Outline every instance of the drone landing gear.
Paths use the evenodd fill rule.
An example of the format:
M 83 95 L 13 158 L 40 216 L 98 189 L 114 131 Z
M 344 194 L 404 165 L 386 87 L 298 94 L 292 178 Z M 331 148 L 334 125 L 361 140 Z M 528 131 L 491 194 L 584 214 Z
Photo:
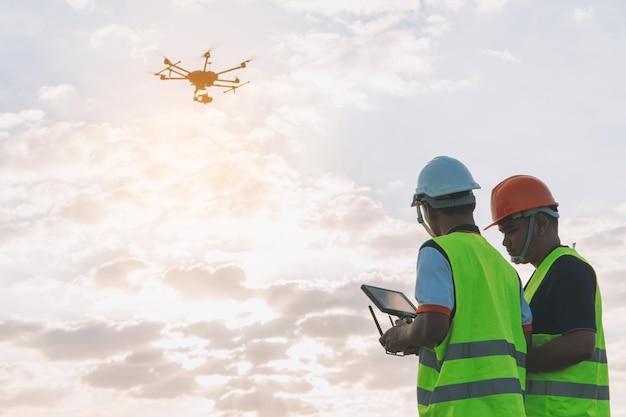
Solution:
M 194 96 L 194 101 L 201 102 L 199 103 L 206 104 L 211 103 L 213 100 L 213 98 L 209 96 L 209 95 L 205 93 L 206 94 L 199 94 Z

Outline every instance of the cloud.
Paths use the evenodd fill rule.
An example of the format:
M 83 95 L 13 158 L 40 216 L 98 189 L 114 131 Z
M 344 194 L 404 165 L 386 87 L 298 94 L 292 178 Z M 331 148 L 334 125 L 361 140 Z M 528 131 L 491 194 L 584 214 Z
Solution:
M 51 409 L 63 400 L 68 392 L 62 389 L 52 389 L 48 387 L 24 387 L 20 389 L 8 389 L 4 388 L 0 394 L 0 414 L 4 410 L 20 407 L 27 407 Z
M 193 395 L 199 387 L 193 376 L 182 373 L 183 374 L 173 375 L 166 378 L 161 378 L 156 382 L 150 385 L 141 387 L 132 395 L 139 397 L 152 399 L 159 398 L 175 398 L 184 395 Z
M 21 339 L 35 333 L 39 332 L 44 329 L 44 325 L 41 323 L 19 320 L 8 320 L 0 322 L 0 341 L 13 341 Z
M 575 9 L 573 14 L 574 20 L 578 23 L 583 23 L 587 22 L 591 20 L 595 17 L 595 14 L 594 9 L 589 7 L 590 8 L 577 8 Z
M 224 265 L 216 268 L 210 268 L 198 266 L 187 269 L 175 269 L 167 271 L 163 279 L 164 282 L 174 288 L 181 294 L 190 298 L 223 298 L 238 299 L 245 298 L 247 293 L 246 289 L 243 285 L 246 279 L 245 272 L 239 267 L 235 265 Z
M 507 49 L 499 51 L 497 50 L 488 49 L 481 52 L 482 55 L 489 56 L 503 60 L 512 63 L 517 64 L 522 63 L 520 59 L 516 57 Z
M 236 390 L 247 391 L 254 390 L 257 386 L 262 386 L 267 389 L 270 389 L 277 393 L 305 393 L 310 391 L 315 387 L 309 382 L 300 378 L 284 378 L 276 376 L 255 376 L 251 377 L 237 377 L 230 379 L 223 389 L 223 394 Z
M 296 327 L 294 318 L 284 315 L 280 315 L 279 317 L 271 320 L 255 323 L 252 325 L 244 327 L 238 330 L 236 334 L 239 339 L 238 343 L 244 343 L 245 344 L 260 340 L 276 338 L 285 338 L 289 340 L 292 340 L 295 334 Z
M 451 26 L 448 20 L 444 16 L 438 15 L 431 15 L 426 18 L 427 26 L 424 31 L 429 35 L 435 38 L 439 37 L 446 33 L 450 31 Z
M 73 200 L 58 208 L 58 214 L 77 223 L 84 224 L 95 224 L 102 220 L 107 215 L 107 206 L 105 202 L 99 200 L 95 197 L 86 193 L 79 193 L 74 196 Z
M 475 8 L 476 13 L 481 14 L 490 14 L 499 12 L 505 7 L 509 0 L 474 0 Z
M 145 30 L 135 29 L 124 25 L 116 24 L 110 24 L 100 28 L 89 34 L 89 42 L 92 48 L 100 48 L 111 44 L 116 45 L 118 51 L 125 46 L 130 46 L 129 51 L 130 55 L 134 57 L 143 57 L 149 52 L 156 50 L 155 33 L 153 30 Z
M 224 359 L 218 358 L 209 357 L 205 362 L 191 371 L 192 374 L 198 376 L 209 375 L 214 376 L 216 375 L 233 376 L 233 377 L 237 375 L 237 370 L 235 366 L 226 366 L 231 364 Z
M 595 251 L 596 250 L 614 250 L 623 247 L 626 243 L 626 225 L 604 230 L 598 233 L 595 233 L 581 240 L 580 243 L 581 247 L 588 247 Z
M 129 280 L 131 274 L 135 271 L 140 270 L 146 267 L 146 264 L 140 260 L 131 258 L 129 259 L 119 259 L 108 262 L 105 264 L 98 267 L 95 271 L 93 278 L 94 285 L 100 288 L 117 288 L 128 289 L 132 288 L 132 284 Z
M 15 322 L 5 328 L 15 351 L 32 355 L 25 347 L 43 353 L 42 362 L 65 368 L 70 375 L 81 375 L 88 390 L 118 391 L 131 401 L 153 398 L 174 398 L 187 395 L 199 402 L 204 394 L 216 399 L 215 412 L 242 414 L 236 407 L 257 404 L 265 415 L 316 413 L 315 402 L 308 400 L 312 385 L 327 383 L 328 366 L 316 362 L 322 351 L 336 347 L 338 355 L 353 348 L 339 343 L 343 338 L 377 337 L 367 314 L 367 300 L 358 287 L 361 281 L 389 282 L 399 276 L 393 271 L 402 251 L 414 251 L 420 236 L 416 226 L 391 218 L 368 189 L 343 176 L 306 177 L 284 157 L 267 151 L 264 143 L 226 135 L 228 118 L 215 109 L 193 116 L 171 113 L 173 124 L 152 120 L 142 128 L 122 128 L 105 125 L 43 122 L 36 128 L 16 132 L 11 141 L 0 143 L 0 182 L 4 190 L 0 215 L 16 234 L 4 243 L 2 259 L 11 259 L 10 266 L 39 276 L 30 255 L 37 253 L 42 275 L 55 284 L 56 291 L 37 290 L 56 306 L 59 298 L 78 306 L 75 315 L 156 317 L 170 326 L 149 321 L 126 322 L 100 321 L 26 324 Z M 269 395 L 254 388 L 231 392 L 220 390 L 230 379 L 259 377 L 285 379 L 277 384 L 259 380 L 259 385 L 274 387 Z M 227 304 L 238 321 L 243 307 L 249 315 L 241 325 L 212 319 L 215 310 Z M 188 351 L 149 352 L 159 343 L 195 347 Z M 194 138 L 188 142 L 170 140 L 179 135 Z M 76 286 L 77 276 L 94 285 Z M 110 288 L 128 290 L 122 294 L 99 290 Z M 24 282 L 16 293 L 25 298 Z M 335 266 L 332 260 L 341 258 L 343 265 Z M 208 389 L 197 385 L 210 381 Z M 21 258 L 30 266 L 20 267 Z M 359 30 L 378 31 L 368 26 Z M 63 256 L 66 262 L 53 262 Z
M 304 2 L 297 0 L 275 0 L 277 4 L 282 6 L 290 10 L 299 12 L 314 13 L 333 16 L 342 13 L 360 16 L 377 15 L 387 13 L 410 12 L 418 13 L 421 9 L 421 0 L 408 0 L 404 1 L 396 0 L 362 0 L 358 1 L 346 0 L 311 0 Z
M 208 321 L 206 322 L 197 322 L 184 326 L 179 329 L 182 333 L 188 336 L 192 336 L 205 339 L 209 341 L 209 348 L 214 349 L 232 349 L 240 345 L 235 339 L 240 336 L 240 332 L 234 329 L 227 328 L 222 321 Z M 262 336 L 267 337 L 275 336 L 278 332 L 272 333 Z M 258 328 L 256 324 L 252 327 Z
M 329 290 L 314 288 L 306 288 L 296 283 L 287 283 L 270 286 L 267 292 L 266 301 L 271 308 L 279 312 L 283 315 L 293 317 L 301 317 L 309 313 L 323 311 L 337 306 L 337 300 Z
M 340 230 L 342 229 L 356 233 L 367 230 L 362 225 L 374 226 L 386 220 L 385 214 L 381 204 L 374 201 L 369 197 L 355 193 L 342 193 L 324 203 L 320 208 L 319 216 L 316 220 L 320 226 L 329 229 Z
M 290 93 L 294 98 L 306 97 L 305 103 L 318 98 L 331 107 L 356 106 L 367 108 L 375 107 L 373 99 L 376 95 L 388 95 L 404 97 L 413 95 L 452 92 L 468 88 L 472 85 L 471 79 L 448 79 L 437 76 L 433 36 L 440 36 L 448 30 L 448 24 L 440 17 L 434 17 L 424 23 L 424 19 L 391 14 L 378 16 L 362 20 L 346 22 L 344 30 L 313 30 L 303 34 L 291 34 L 283 38 L 275 49 L 277 53 L 289 56 L 287 70 Z M 332 43 L 333 48 L 327 48 Z
M 160 372 L 154 370 L 155 365 L 157 367 L 164 365 L 164 361 L 162 353 L 158 351 L 144 352 L 134 353 L 127 357 L 122 361 L 114 361 L 99 365 L 84 377 L 85 382 L 95 387 L 101 388 L 128 389 L 155 381 L 161 377 Z
M 315 412 L 316 408 L 311 404 L 298 398 L 292 398 L 280 396 L 270 387 L 265 387 L 262 385 L 257 387 L 250 391 L 235 391 L 229 392 L 222 396 L 216 401 L 215 406 L 218 410 L 228 411 L 247 412 L 256 411 L 258 417 L 283 417 L 291 415 L 307 415 Z
M 626 269 L 621 269 L 597 272 L 597 277 L 603 300 L 604 313 L 604 317 L 608 317 L 607 312 L 617 310 L 623 309 L 622 302 L 626 296 L 626 288 L 623 283 L 626 276 Z
M 626 252 L 626 239 L 624 236 L 626 229 L 626 224 L 623 220 L 613 215 L 609 217 L 597 216 L 591 218 L 583 217 L 563 219 L 560 223 L 560 233 L 562 241 L 570 243 L 577 242 L 577 248 L 582 254 L 590 259 L 596 268 L 611 270 L 619 268 L 623 265 L 618 260 L 619 256 L 623 256 Z
M 54 360 L 61 360 L 72 361 L 106 357 L 114 354 L 127 352 L 140 346 L 145 346 L 159 338 L 164 325 L 155 323 L 143 322 L 118 325 L 104 322 L 87 322 L 72 326 L 64 327 L 48 327 L 41 330 L 41 326 L 36 327 L 31 324 L 29 330 L 23 329 L 25 325 L 21 325 L 21 331 L 13 331 L 14 339 L 17 344 L 38 350 L 48 358 Z M 15 329 L 15 324 L 9 324 L 9 331 L 11 326 Z
M 466 0 L 424 0 L 428 8 L 447 11 L 457 12 L 463 8 L 466 4 Z
M 304 318 L 298 327 L 297 332 L 298 336 L 304 336 L 319 340 L 328 338 L 345 339 L 354 335 L 373 335 L 372 331 L 374 330 L 372 320 L 365 315 L 343 314 L 327 314 Z
M 26 110 L 23 110 L 16 113 L 8 112 L 0 113 L 0 131 L 36 124 L 40 122 L 44 119 L 45 115 L 43 111 L 36 109 L 30 109 Z
M 280 341 L 270 341 L 265 340 L 261 341 L 252 342 L 245 346 L 245 356 L 252 364 L 257 365 L 263 364 L 273 360 L 286 359 L 287 357 L 286 352 L 289 346 L 287 343 Z M 279 334 L 275 335 L 279 337 Z
M 95 5 L 95 1 L 93 0 L 66 0 L 66 3 L 71 7 L 76 10 L 82 10 L 89 9 L 89 10 L 93 9 Z
M 69 84 L 60 84 L 55 86 L 43 86 L 39 89 L 38 93 L 38 97 L 40 101 L 49 102 L 62 101 L 72 97 L 76 95 L 76 91 L 75 87 Z
M 172 0 L 172 4 L 178 7 L 180 7 L 190 9 L 199 9 L 211 3 L 212 3 L 213 0 Z
M 360 347 L 360 349 L 351 349 L 346 345 L 340 350 L 341 356 L 328 356 L 322 364 L 334 368 L 327 376 L 329 383 L 338 386 L 354 386 L 359 385 L 371 389 L 380 389 L 389 390 L 406 388 L 408 382 L 415 379 L 418 361 L 415 355 L 400 357 L 385 355 L 376 337 L 372 336 L 371 341 L 367 347 Z M 338 362 L 342 366 L 337 366 Z
M 194 375 L 184 370 L 180 365 L 175 362 L 168 360 L 160 350 L 150 349 L 135 351 L 120 361 L 111 361 L 97 365 L 94 369 L 84 376 L 83 381 L 96 388 L 104 388 L 127 391 L 134 396 L 148 398 L 174 398 L 182 395 L 193 394 L 198 387 Z

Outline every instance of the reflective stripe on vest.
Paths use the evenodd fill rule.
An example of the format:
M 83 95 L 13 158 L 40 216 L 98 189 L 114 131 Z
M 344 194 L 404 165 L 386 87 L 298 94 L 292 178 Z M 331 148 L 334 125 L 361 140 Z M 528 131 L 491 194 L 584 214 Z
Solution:
M 528 382 L 526 394 L 531 395 L 541 395 L 558 396 L 600 400 L 609 400 L 609 387 L 587 384 L 583 384 L 567 382 L 531 380 L 530 380 Z
M 436 370 L 439 372 L 444 361 L 451 360 L 474 358 L 502 355 L 509 355 L 516 359 L 517 365 L 521 367 L 525 367 L 526 358 L 526 354 L 516 350 L 514 345 L 504 340 L 494 340 L 490 341 L 484 341 L 472 342 L 449 344 L 443 361 L 438 361 L 435 354 L 432 350 L 423 349 L 420 353 L 420 363 Z
M 519 379 L 515 378 L 500 378 L 496 379 L 486 380 L 459 384 L 445 385 L 436 387 L 434 391 L 428 391 L 417 387 L 417 392 L 418 404 L 427 406 L 432 404 L 457 400 L 462 400 L 499 394 L 523 394 Z

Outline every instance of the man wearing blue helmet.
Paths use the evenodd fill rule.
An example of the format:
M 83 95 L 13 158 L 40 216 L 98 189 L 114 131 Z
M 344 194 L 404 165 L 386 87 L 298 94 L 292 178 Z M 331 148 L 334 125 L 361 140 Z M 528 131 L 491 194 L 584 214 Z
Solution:
M 419 416 L 446 416 L 450 417 L 491 416 L 525 417 L 523 394 L 525 387 L 525 360 L 528 342 L 523 331 L 531 332 L 530 310 L 524 300 L 520 281 L 514 269 L 480 234 L 473 217 L 475 206 L 474 190 L 480 188 L 465 165 L 451 157 L 441 156 L 433 159 L 420 172 L 412 204 L 417 210 L 417 219 L 433 238 L 421 246 L 418 256 L 415 296 L 418 302 L 417 318 L 410 324 L 400 321 L 382 336 L 380 341 L 386 350 L 393 352 L 411 352 L 416 346 L 419 350 L 417 394 Z

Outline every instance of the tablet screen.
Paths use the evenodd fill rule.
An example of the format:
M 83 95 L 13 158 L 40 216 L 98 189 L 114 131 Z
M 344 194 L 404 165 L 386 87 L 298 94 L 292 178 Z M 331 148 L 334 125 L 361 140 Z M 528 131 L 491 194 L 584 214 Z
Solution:
M 394 315 L 400 315 L 414 317 L 416 316 L 416 309 L 404 294 L 400 292 L 372 286 L 368 285 L 362 285 L 361 288 L 381 311 Z

